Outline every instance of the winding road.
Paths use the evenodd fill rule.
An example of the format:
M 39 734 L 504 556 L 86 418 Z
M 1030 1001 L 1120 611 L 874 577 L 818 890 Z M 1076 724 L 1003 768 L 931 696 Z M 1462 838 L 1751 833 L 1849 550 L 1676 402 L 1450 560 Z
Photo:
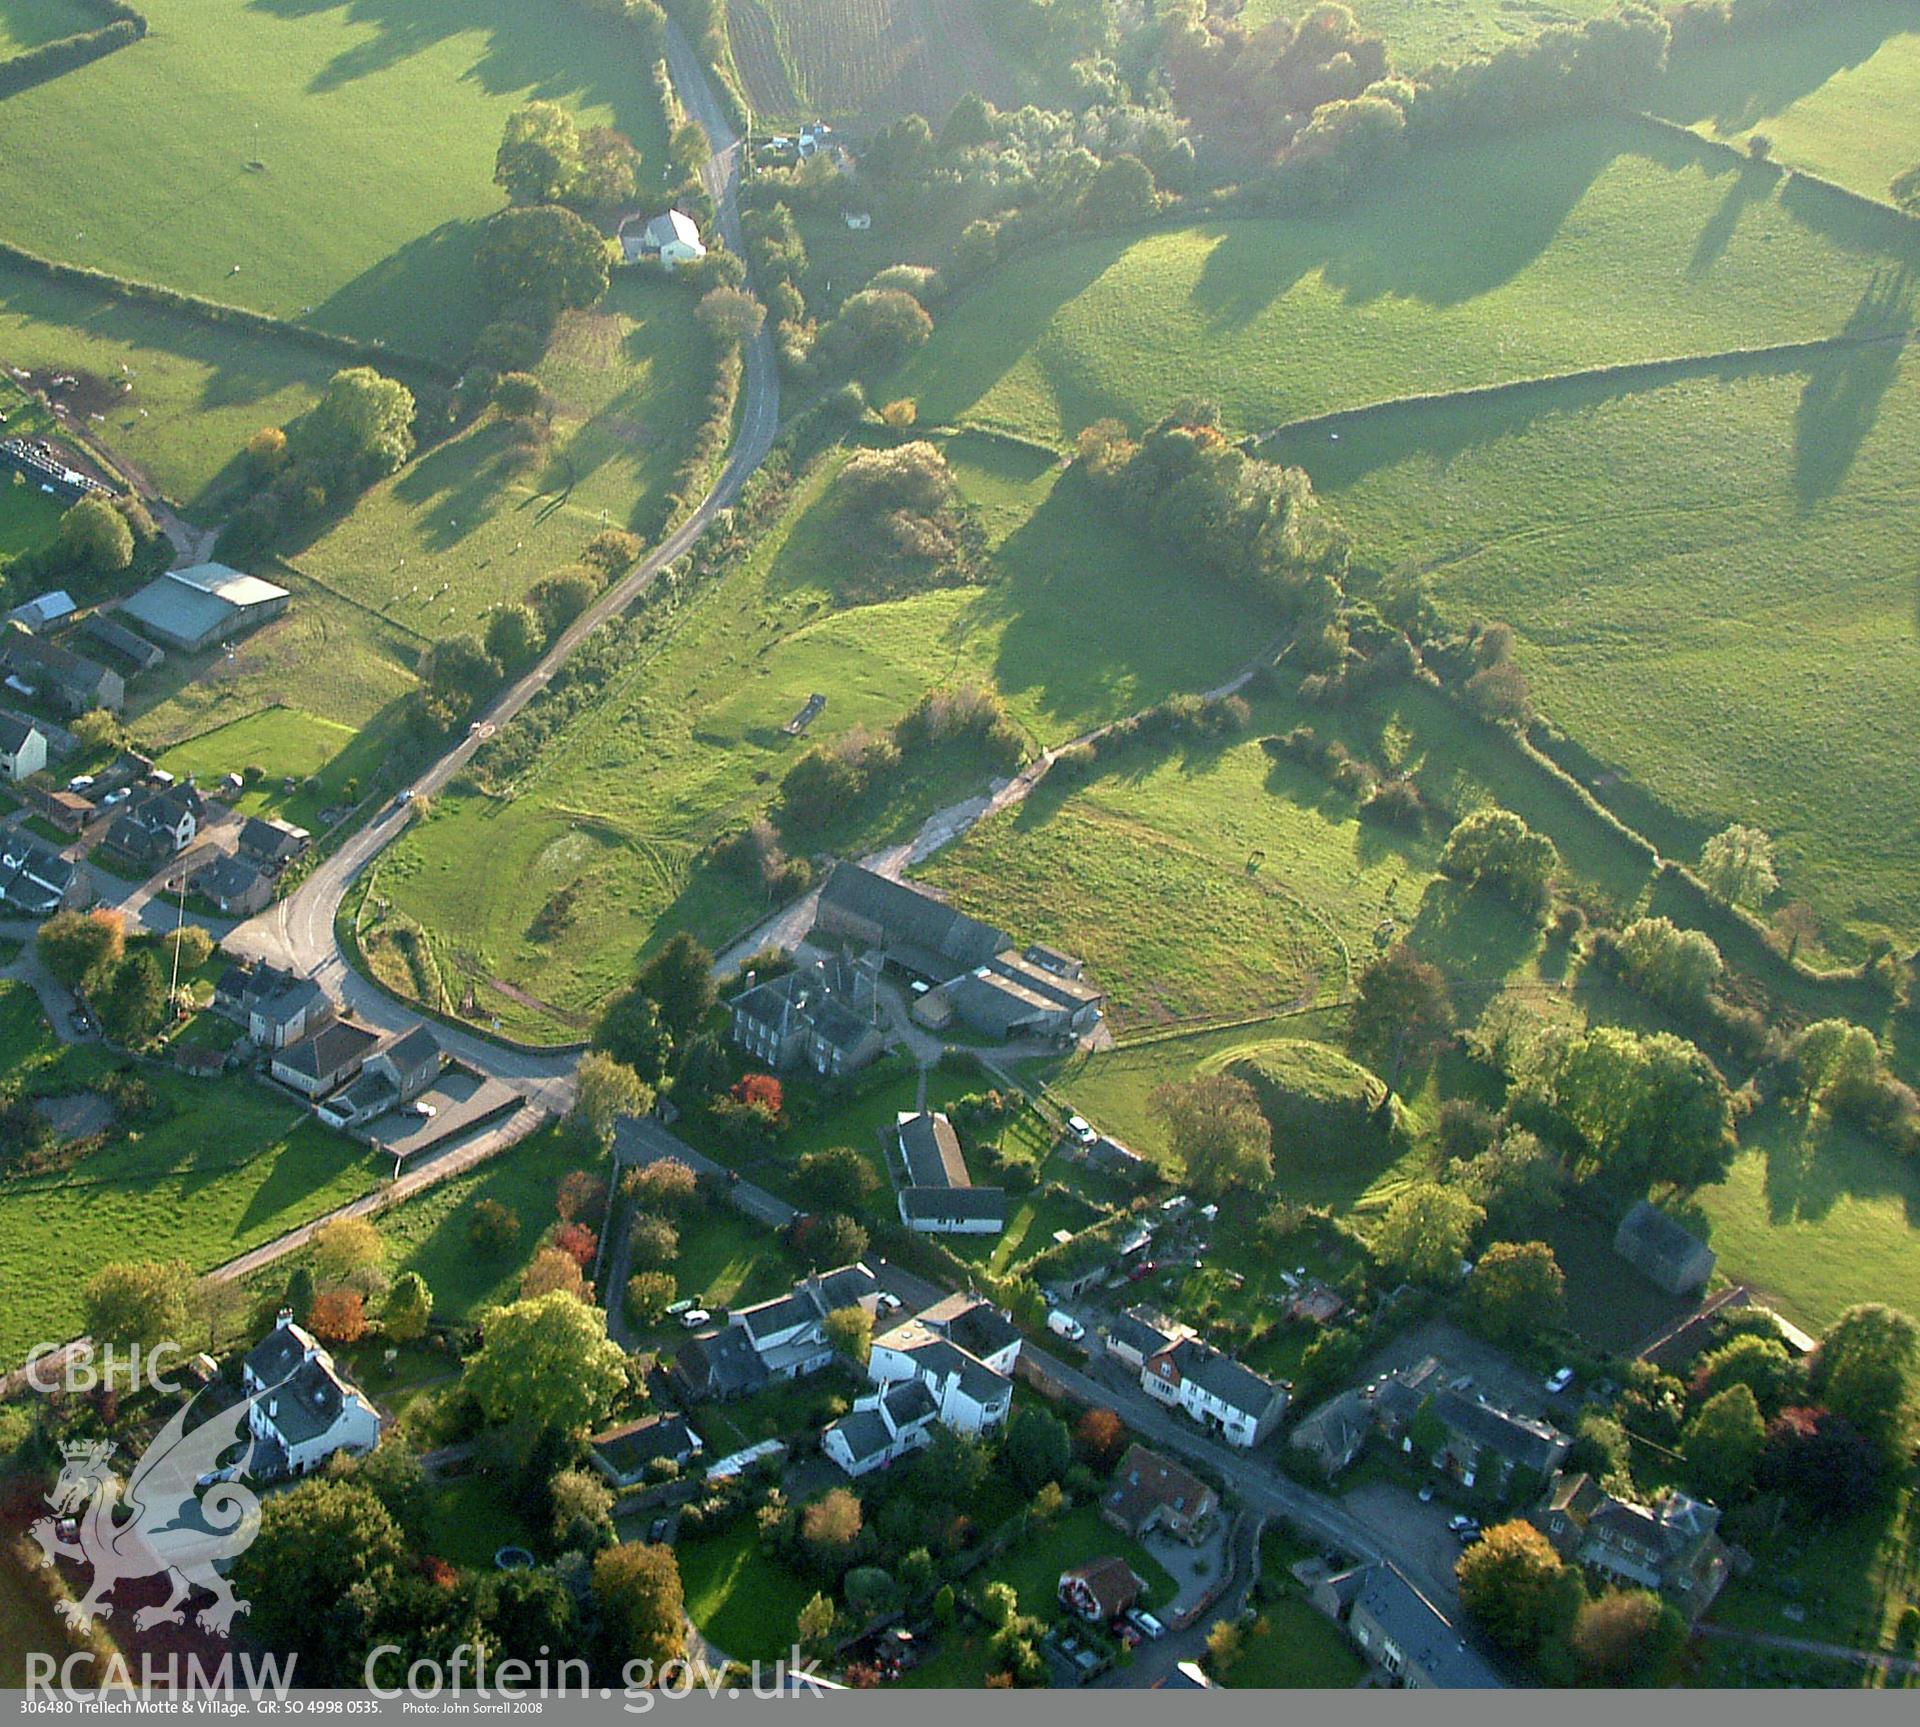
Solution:
M 317 979 L 366 1023 L 382 1030 L 401 1030 L 420 1022 L 419 1015 L 355 970 L 336 933 L 336 917 L 350 885 L 408 825 L 410 800 L 436 794 L 469 764 L 485 737 L 514 718 L 548 683 L 595 630 L 642 598 L 662 570 L 684 554 L 719 513 L 732 504 L 771 448 L 779 427 L 779 382 L 771 334 L 764 329 L 745 352 L 740 423 L 723 470 L 711 491 L 676 529 L 564 630 L 532 668 L 500 693 L 456 743 L 411 783 L 406 802 L 396 800 L 331 854 L 295 892 L 229 933 L 222 945 L 237 956 L 266 961 Z M 737 196 L 742 146 L 703 68 L 678 26 L 669 23 L 667 42 L 671 78 L 691 116 L 705 129 L 712 149 L 701 174 L 719 209 L 719 229 L 729 249 L 744 257 Z M 441 1024 L 436 1032 L 449 1052 L 558 1113 L 571 1101 L 574 1055 L 514 1048 Z

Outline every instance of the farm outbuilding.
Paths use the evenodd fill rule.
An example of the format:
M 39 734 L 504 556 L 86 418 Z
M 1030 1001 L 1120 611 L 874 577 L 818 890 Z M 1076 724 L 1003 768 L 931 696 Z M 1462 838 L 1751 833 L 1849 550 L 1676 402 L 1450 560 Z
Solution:
M 290 596 L 286 589 L 220 564 L 209 563 L 163 574 L 121 603 L 120 612 L 166 644 L 192 651 L 244 631 L 285 612 Z

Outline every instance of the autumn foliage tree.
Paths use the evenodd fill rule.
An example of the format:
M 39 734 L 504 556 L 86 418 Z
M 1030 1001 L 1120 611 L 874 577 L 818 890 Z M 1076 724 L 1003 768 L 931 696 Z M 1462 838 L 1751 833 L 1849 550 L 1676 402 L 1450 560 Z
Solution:
M 1127 1440 L 1126 1429 L 1115 1411 L 1104 1408 L 1091 1408 L 1083 1414 L 1075 1428 L 1074 1444 L 1077 1454 L 1089 1467 L 1099 1472 L 1111 1469 L 1118 1461 Z
M 335 1289 L 322 1292 L 316 1297 L 308 1322 L 309 1329 L 318 1337 L 327 1342 L 345 1345 L 358 1341 L 365 1334 L 367 1327 L 362 1296 L 358 1290 Z

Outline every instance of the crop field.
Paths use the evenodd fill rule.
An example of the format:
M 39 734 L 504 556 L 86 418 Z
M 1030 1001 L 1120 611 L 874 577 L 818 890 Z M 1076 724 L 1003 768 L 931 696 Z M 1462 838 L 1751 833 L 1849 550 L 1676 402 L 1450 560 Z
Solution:
M 829 694 L 829 708 L 808 742 L 890 724 L 933 685 L 968 678 L 993 681 L 1037 742 L 1054 743 L 1176 691 L 1211 687 L 1250 652 L 1244 611 L 1219 593 L 1180 590 L 1148 548 L 1113 534 L 1077 478 L 1028 453 L 969 437 L 952 446 L 956 471 L 992 542 L 987 585 L 932 591 L 884 604 L 838 609 L 829 598 L 844 556 L 831 526 L 827 469 L 809 479 L 791 510 L 749 564 L 689 604 L 676 629 L 613 681 L 598 704 L 552 743 L 508 800 L 450 794 L 376 866 L 377 892 L 448 945 L 454 970 L 506 980 L 573 1017 L 586 1013 L 630 974 L 636 955 L 655 938 L 687 925 L 711 942 L 739 932 L 761 908 L 735 885 L 693 868 L 698 849 L 762 808 L 800 748 L 779 729 L 814 690 Z M 835 848 L 861 848 L 908 834 L 934 809 L 984 789 L 985 769 L 967 759 L 918 777 L 895 802 L 861 812 Z M 573 921 L 539 941 L 529 932 L 544 904 L 570 889 Z M 544 1027 L 546 1036 L 577 1036 L 565 1017 Z
M 1822 7 L 1808 11 L 1791 23 L 1675 56 L 1661 99 L 1660 111 L 1714 138 L 1745 147 L 1758 134 L 1770 141 L 1772 160 L 1825 176 L 1868 196 L 1887 199 L 1891 180 L 1920 163 L 1920 6 L 1912 0 L 1887 0 L 1877 5 Z
M 1544 711 L 1625 782 L 1599 788 L 1670 855 L 1694 858 L 1704 837 L 1733 819 L 1760 825 L 1779 839 L 1785 893 L 1814 905 L 1836 951 L 1856 953 L 1871 935 L 1909 936 L 1920 927 L 1920 865 L 1902 839 L 1911 756 L 1908 719 L 1920 697 L 1913 646 L 1920 595 L 1907 551 L 1920 527 L 1920 482 L 1910 458 L 1920 427 L 1920 359 L 1887 342 L 1804 363 L 1716 368 L 1652 389 L 1576 383 L 1511 399 L 1402 407 L 1346 427 L 1336 445 L 1322 431 L 1280 440 L 1267 453 L 1306 466 L 1372 562 L 1425 568 L 1441 607 L 1459 620 L 1502 618 L 1520 632 L 1520 659 Z M 1885 297 L 1902 322 L 1912 317 L 1908 288 L 1892 281 Z
M 0 224 L 4 237 L 38 252 L 435 355 L 462 355 L 482 315 L 470 268 L 476 223 L 501 205 L 492 163 L 506 115 L 530 98 L 557 100 L 591 123 L 612 125 L 657 157 L 663 126 L 638 38 L 573 6 L 529 8 L 500 0 L 410 0 L 403 6 L 346 4 L 346 0 L 150 0 L 151 35 L 137 44 L 8 99 L 0 108 L 0 159 L 60 163 L 62 172 L 16 176 Z
M 770 120 L 855 117 L 878 125 L 908 113 L 919 113 L 937 125 L 961 95 L 974 91 L 1001 106 L 1018 106 L 1018 77 L 997 49 L 987 22 L 990 0 L 840 0 L 830 7 L 815 0 L 727 0 L 726 11 L 732 56 L 757 116 Z
M 622 272 L 600 308 L 568 316 L 538 372 L 555 405 L 549 435 L 527 465 L 516 458 L 513 432 L 506 423 L 489 419 L 428 453 L 374 490 L 343 520 L 293 561 L 309 576 L 423 640 L 485 626 L 485 614 L 498 604 L 515 600 L 577 553 L 604 524 L 652 534 L 708 390 L 708 342 L 693 319 L 693 296 L 667 282 Z
M 60 38 L 97 27 L 97 15 L 73 0 L 0 0 L 0 61 Z
M 79 374 L 86 382 L 84 401 L 102 400 L 104 409 L 82 408 L 77 422 L 144 474 L 161 493 L 189 511 L 260 425 L 282 423 L 307 410 L 340 362 L 285 342 L 231 328 L 218 328 L 160 308 L 137 305 L 80 286 L 47 281 L 0 261 L 0 362 L 15 376 L 59 371 Z
M 1809 188 L 1783 191 L 1776 175 L 1738 169 L 1717 153 L 1627 122 L 1597 122 L 1429 155 L 1408 165 L 1385 190 L 1335 217 L 1231 222 L 1074 242 L 1013 262 L 956 305 L 884 393 L 916 397 L 923 423 L 981 423 L 1057 444 L 1104 415 L 1141 425 L 1190 393 L 1216 398 L 1231 429 L 1261 431 L 1292 419 L 1404 395 L 1488 384 L 1606 364 L 1804 340 L 1837 333 L 1871 297 L 1881 271 L 1920 260 L 1920 243 L 1907 227 Z
M 1417 72 L 1439 60 L 1456 60 L 1492 51 L 1558 24 L 1574 24 L 1615 9 L 1616 0 L 1353 0 L 1350 8 L 1363 28 L 1381 35 L 1387 43 L 1390 61 L 1398 71 Z M 1296 19 L 1311 9 L 1299 0 L 1249 0 L 1243 16 L 1250 25 L 1276 18 Z

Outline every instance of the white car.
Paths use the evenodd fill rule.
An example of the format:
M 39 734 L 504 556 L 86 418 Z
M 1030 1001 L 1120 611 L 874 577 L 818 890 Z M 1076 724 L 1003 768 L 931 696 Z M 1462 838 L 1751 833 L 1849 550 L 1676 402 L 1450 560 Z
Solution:
M 1564 1366 L 1555 1371 L 1545 1382 L 1545 1391 L 1551 1395 L 1558 1395 L 1564 1392 L 1571 1386 L 1575 1378 L 1574 1369 Z
M 127 800 L 131 795 L 131 787 L 121 787 L 106 794 L 101 801 L 103 807 L 114 807 Z
M 69 792 L 77 794 L 87 792 L 95 783 L 95 776 L 88 774 L 82 774 L 70 779 L 67 788 Z
M 902 1299 L 890 1292 L 883 1291 L 876 1297 L 876 1305 L 881 1313 L 891 1314 L 900 1310 L 903 1305 Z
M 1165 1635 L 1165 1626 L 1151 1613 L 1138 1609 L 1131 1609 L 1125 1616 L 1127 1621 L 1146 1638 L 1156 1640 Z
M 1097 1137 L 1089 1122 L 1078 1114 L 1069 1116 L 1067 1123 L 1067 1129 L 1070 1136 L 1083 1146 L 1092 1144 Z
M 437 1105 L 424 1100 L 415 1100 L 405 1105 L 405 1113 L 423 1120 L 432 1120 L 437 1114 Z
M 711 1314 L 703 1308 L 694 1307 L 680 1315 L 680 1322 L 688 1331 L 696 1330 L 710 1322 Z

